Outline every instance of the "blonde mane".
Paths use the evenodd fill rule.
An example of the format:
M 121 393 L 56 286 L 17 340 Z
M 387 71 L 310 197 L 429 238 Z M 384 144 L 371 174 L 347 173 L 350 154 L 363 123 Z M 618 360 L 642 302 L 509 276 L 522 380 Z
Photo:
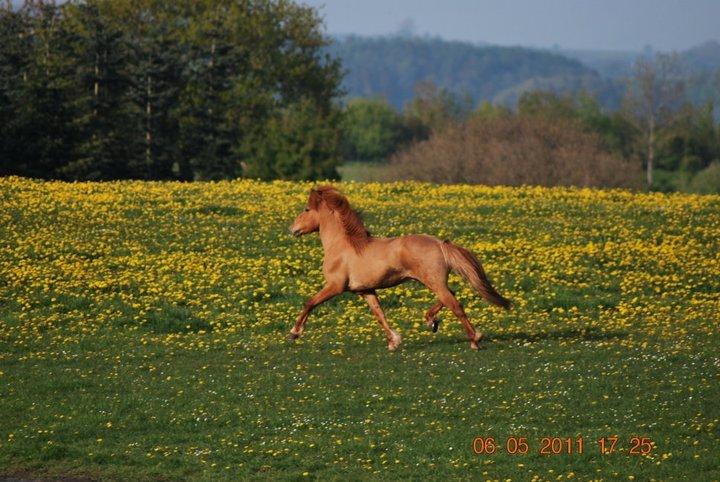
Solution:
M 346 197 L 332 186 L 319 186 L 311 190 L 309 205 L 311 209 L 317 209 L 321 202 L 325 202 L 328 208 L 332 211 L 338 214 L 347 239 L 355 251 L 360 253 L 369 242 L 371 238 L 371 234 L 365 227 L 360 216 L 350 205 Z

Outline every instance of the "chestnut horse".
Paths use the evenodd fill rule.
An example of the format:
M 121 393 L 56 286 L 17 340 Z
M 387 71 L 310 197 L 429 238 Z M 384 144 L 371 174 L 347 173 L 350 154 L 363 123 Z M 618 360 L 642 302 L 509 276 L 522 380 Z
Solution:
M 447 284 L 449 271 L 453 269 L 463 277 L 481 295 L 491 303 L 508 309 L 511 303 L 499 294 L 491 285 L 478 259 L 469 250 L 428 235 L 411 235 L 394 238 L 373 237 L 365 228 L 358 214 L 351 208 L 347 199 L 332 186 L 322 186 L 311 189 L 307 206 L 289 228 L 294 237 L 318 231 L 324 252 L 323 269 L 325 284 L 323 288 L 306 302 L 290 333 L 290 340 L 298 338 L 302 333 L 308 317 L 313 308 L 335 296 L 347 291 L 358 293 L 366 300 L 388 338 L 388 350 L 395 350 L 401 343 L 401 336 L 390 328 L 378 300 L 375 290 L 394 286 L 411 279 L 421 282 L 437 296 L 438 301 L 427 311 L 425 318 L 428 328 L 437 331 L 438 323 L 435 317 L 443 307 L 448 307 L 462 323 L 469 339 L 471 348 L 477 350 L 482 334 L 474 329 L 460 304 Z

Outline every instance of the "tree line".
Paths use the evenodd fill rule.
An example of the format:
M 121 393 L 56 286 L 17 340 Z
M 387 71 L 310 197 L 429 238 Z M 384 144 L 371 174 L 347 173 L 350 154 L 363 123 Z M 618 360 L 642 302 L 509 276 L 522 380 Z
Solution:
M 564 95 L 549 91 L 531 91 L 520 95 L 516 108 L 485 102 L 474 108 L 473 101 L 427 83 L 421 84 L 414 99 L 399 112 L 384 99 L 356 99 L 346 107 L 343 149 L 345 157 L 364 161 L 391 160 L 386 179 L 413 179 L 437 182 L 463 182 L 467 183 L 620 186 L 672 191 L 720 192 L 720 128 L 715 121 L 713 102 L 696 106 L 684 100 L 684 79 L 675 71 L 676 61 L 672 56 L 660 55 L 653 59 L 642 59 L 637 62 L 620 107 L 612 110 L 603 107 L 597 97 L 586 93 Z
M 713 103 L 697 107 L 684 101 L 684 81 L 672 56 L 639 59 L 618 108 L 610 110 L 595 95 L 532 91 L 521 94 L 515 108 L 456 94 L 427 80 L 416 84 L 415 95 L 399 110 L 385 99 L 361 98 L 341 103 L 343 67 L 330 51 L 316 10 L 287 0 L 91 0 L 62 3 L 29 0 L 17 9 L 8 0 L 0 10 L 0 174 L 71 180 L 150 179 L 198 180 L 249 177 L 264 179 L 337 179 L 337 166 L 348 161 L 388 163 L 387 179 L 411 178 L 438 182 L 566 184 L 642 187 L 709 192 L 720 190 L 720 132 L 714 120 Z
M 253 0 L 90 0 L 62 3 L 29 0 L 17 9 L 7 0 L 0 11 L 0 174 L 17 174 L 41 178 L 77 179 L 211 179 L 237 177 L 308 179 L 336 177 L 339 111 L 334 99 L 338 96 L 341 73 L 339 63 L 324 52 L 326 40 L 316 10 L 289 1 Z

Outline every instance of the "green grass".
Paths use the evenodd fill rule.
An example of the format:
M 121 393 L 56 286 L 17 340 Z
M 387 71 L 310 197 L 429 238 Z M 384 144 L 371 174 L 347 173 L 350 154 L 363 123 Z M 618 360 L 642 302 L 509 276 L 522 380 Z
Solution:
M 368 162 L 356 161 L 354 162 L 346 162 L 339 167 L 338 171 L 343 181 L 368 182 L 380 182 L 393 180 L 390 170 L 390 166 L 386 163 L 382 162 Z
M 498 289 L 516 302 L 510 313 L 489 307 L 454 276 L 450 279 L 472 320 L 488 335 L 479 352 L 470 351 L 459 324 L 445 309 L 438 334 L 423 331 L 423 314 L 434 299 L 421 285 L 408 284 L 379 294 L 389 320 L 405 337 L 400 351 L 388 354 L 381 332 L 361 299 L 347 293 L 313 312 L 304 337 L 293 345 L 285 337 L 304 300 L 321 285 L 321 251 L 317 238 L 292 239 L 286 228 L 303 206 L 308 185 L 285 183 L 178 183 L 44 184 L 15 179 L 0 182 L 0 477 L 84 477 L 113 480 L 443 480 L 555 480 L 559 479 L 712 480 L 720 479 L 720 375 L 718 322 L 720 198 L 594 191 L 349 184 L 343 188 L 364 212 L 369 228 L 376 233 L 426 232 L 451 239 L 478 252 Z M 539 455 L 542 437 L 584 437 L 584 454 Z M 507 455 L 504 442 L 509 436 L 527 437 L 531 452 L 525 455 Z M 629 455 L 631 437 L 649 437 L 656 446 L 648 456 Z M 474 437 L 494 437 L 500 447 L 494 455 L 473 454 Z M 616 453 L 600 455 L 597 439 L 619 436 Z

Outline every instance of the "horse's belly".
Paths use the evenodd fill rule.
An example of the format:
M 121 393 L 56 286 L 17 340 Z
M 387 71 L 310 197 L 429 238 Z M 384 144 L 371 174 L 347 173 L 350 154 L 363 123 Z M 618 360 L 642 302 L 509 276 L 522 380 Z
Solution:
M 350 291 L 363 291 L 367 290 L 392 287 L 397 285 L 407 280 L 408 278 L 404 270 L 396 269 L 387 269 L 379 271 L 366 271 L 350 277 L 349 284 Z

